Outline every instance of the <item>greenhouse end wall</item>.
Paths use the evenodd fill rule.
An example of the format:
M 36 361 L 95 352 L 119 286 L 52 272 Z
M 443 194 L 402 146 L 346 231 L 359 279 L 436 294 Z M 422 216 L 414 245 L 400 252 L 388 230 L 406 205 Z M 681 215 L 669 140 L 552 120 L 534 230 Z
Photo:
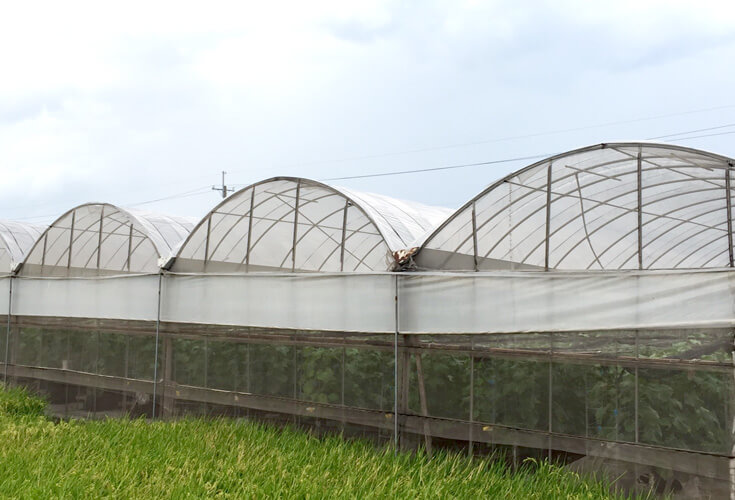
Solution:
M 733 442 L 735 375 L 733 367 L 734 271 L 693 272 L 400 274 L 150 275 L 82 279 L 2 278 L 0 284 L 9 301 L 0 301 L 0 313 L 9 326 L 0 346 L 5 354 L 3 372 L 7 379 L 45 394 L 54 412 L 67 417 L 221 415 L 251 418 L 370 438 L 408 448 L 448 447 L 476 454 L 496 453 L 518 461 L 526 456 L 549 457 L 585 470 L 624 468 L 620 484 L 629 488 L 654 486 L 667 491 L 695 491 L 729 495 Z

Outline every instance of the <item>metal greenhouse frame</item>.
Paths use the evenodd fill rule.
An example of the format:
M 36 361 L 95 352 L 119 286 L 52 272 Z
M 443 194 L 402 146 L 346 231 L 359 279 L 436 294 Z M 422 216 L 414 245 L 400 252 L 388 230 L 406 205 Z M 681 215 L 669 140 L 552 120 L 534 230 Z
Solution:
M 8 323 L 1 345 L 6 379 L 44 393 L 55 413 L 66 417 L 224 415 L 309 427 L 315 432 L 367 437 L 405 449 L 442 447 L 521 461 L 524 457 L 551 458 L 582 471 L 604 472 L 628 489 L 647 489 L 692 495 L 735 495 L 735 361 L 735 275 L 732 266 L 731 159 L 688 148 L 650 143 L 614 143 L 580 149 L 536 163 L 492 185 L 455 212 L 342 189 L 300 178 L 274 178 L 249 186 L 221 202 L 194 227 L 160 216 L 143 216 L 105 204 L 82 205 L 64 215 L 43 234 L 17 271 L 0 278 L 0 313 Z M 136 260 L 126 248 L 148 249 Z

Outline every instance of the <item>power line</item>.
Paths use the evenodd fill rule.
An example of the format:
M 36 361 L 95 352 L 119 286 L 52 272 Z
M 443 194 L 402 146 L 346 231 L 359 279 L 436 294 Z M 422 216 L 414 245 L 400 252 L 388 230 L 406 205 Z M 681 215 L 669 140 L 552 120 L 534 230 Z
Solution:
M 508 163 L 519 161 L 538 159 L 551 156 L 550 154 L 538 154 L 529 156 L 510 158 L 455 165 L 397 171 L 327 178 L 321 179 L 323 181 L 337 181 L 422 173 L 489 165 Z M 735 126 L 735 123 L 691 130 L 648 138 L 647 140 L 653 140 L 669 138 L 673 138 L 677 141 L 689 140 L 717 136 L 735 134 L 735 131 L 731 131 L 685 137 L 677 137 L 693 133 L 726 128 Z M 676 116 L 720 109 L 735 107 L 735 104 L 717 107 L 637 119 L 590 126 L 538 134 L 531 134 L 524 136 L 516 136 L 516 138 L 531 137 L 567 131 L 581 130 L 609 125 L 656 119 L 665 117 Z M 209 191 L 210 187 L 206 186 L 168 196 L 136 203 L 122 205 L 132 207 L 185 197 L 202 195 Z M 14 220 L 31 220 L 57 217 L 59 213 L 18 218 Z M 229 189 L 235 186 L 244 186 L 248 184 L 232 184 Z M 427 148 L 427 150 L 445 148 L 441 146 L 436 148 Z M 506 140 L 511 138 L 502 138 L 494 141 Z M 372 155 L 377 158 L 382 155 Z M 334 161 L 347 161 L 345 160 L 330 160 Z
M 675 140 L 680 141 L 681 141 L 693 139 L 710 137 L 726 135 L 733 134 L 735 134 L 735 131 L 729 131 L 727 132 L 715 133 L 688 137 L 678 138 Z
M 134 207 L 167 200 L 182 198 L 201 195 L 209 192 L 209 185 L 192 190 L 156 199 L 130 204 L 122 204 L 119 206 L 128 207 Z M 51 218 L 55 218 L 59 216 L 58 212 L 53 214 L 49 214 L 33 216 L 14 218 L 14 220 L 30 220 Z
M 320 179 L 326 181 L 332 181 L 347 180 L 367 178 L 388 176 L 428 172 L 479 166 L 506 163 L 517 161 L 538 159 L 551 156 L 549 153 L 529 156 L 464 164 L 421 169 L 397 171 L 349 176 Z M 646 139 L 647 140 L 663 139 L 663 138 L 680 136 L 703 131 L 714 130 L 735 126 L 735 123 L 718 126 L 692 130 Z M 724 132 L 687 137 L 680 138 L 676 138 L 677 141 L 732 134 L 735 134 L 735 131 Z
M 204 194 L 209 192 L 209 186 L 205 186 L 192 190 L 156 199 L 140 202 L 132 204 L 124 204 L 121 206 L 133 207 L 167 200 L 180 198 Z
M 540 154 L 542 155 L 537 155 L 504 159 L 473 163 L 420 169 L 397 171 L 369 174 L 321 179 L 323 181 L 332 181 L 358 179 L 408 174 L 446 170 L 477 166 L 491 165 L 526 160 L 530 160 L 548 157 L 548 154 Z
M 392 152 L 379 153 L 368 155 L 298 163 L 281 165 L 279 168 L 316 165 L 381 158 L 448 149 L 522 139 L 539 137 L 606 127 L 610 126 L 626 124 L 694 114 L 725 109 L 735 108 L 735 104 L 730 104 L 719 106 L 650 116 L 624 120 L 607 122 L 577 127 L 540 132 L 528 134 L 495 138 L 472 142 L 460 143 Z
M 674 137 L 682 135 L 687 135 L 691 133 L 695 133 L 700 132 L 715 130 L 732 127 L 735 126 L 735 122 L 730 124 L 727 124 L 718 126 L 699 129 L 671 134 L 654 137 L 649 138 L 646 140 L 652 140 L 668 138 Z

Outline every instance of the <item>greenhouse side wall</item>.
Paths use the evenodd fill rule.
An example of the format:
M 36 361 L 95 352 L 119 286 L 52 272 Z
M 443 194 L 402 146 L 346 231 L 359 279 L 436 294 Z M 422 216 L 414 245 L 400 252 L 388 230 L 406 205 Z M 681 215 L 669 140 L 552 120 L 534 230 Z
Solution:
M 154 391 L 158 275 L 145 275 L 104 278 L 12 278 L 12 313 L 8 328 L 7 374 L 9 382 L 25 386 L 45 396 L 53 413 L 63 417 L 152 416 Z
M 494 453 L 515 462 L 526 457 L 551 458 L 589 472 L 605 467 L 630 488 L 643 481 L 672 492 L 696 481 L 698 491 L 729 492 L 733 441 L 735 374 L 733 368 L 734 272 L 720 270 L 701 272 L 394 274 L 155 275 L 91 279 L 13 279 L 7 368 L 10 380 L 46 394 L 56 413 L 69 417 L 132 414 L 169 418 L 184 415 L 227 415 L 308 427 L 318 432 L 368 437 L 381 442 L 396 442 L 403 448 L 449 448 L 475 454 Z
M 395 302 L 395 278 L 391 274 L 168 275 L 164 278 L 161 317 L 162 355 L 164 366 L 164 411 L 166 415 L 205 414 L 225 414 L 309 427 L 320 432 L 337 432 L 385 441 L 393 440 Z

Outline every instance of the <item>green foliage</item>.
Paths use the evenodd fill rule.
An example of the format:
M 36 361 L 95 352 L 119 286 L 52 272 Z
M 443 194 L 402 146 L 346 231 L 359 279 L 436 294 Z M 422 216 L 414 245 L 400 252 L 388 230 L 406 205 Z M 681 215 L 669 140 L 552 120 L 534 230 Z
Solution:
M 554 432 L 586 437 L 632 442 L 636 440 L 636 392 L 638 413 L 637 426 L 639 443 L 718 453 L 728 452 L 732 443 L 729 427 L 733 417 L 734 380 L 730 372 L 705 369 L 693 361 L 687 368 L 642 368 L 614 363 L 618 355 L 634 356 L 638 344 L 641 359 L 657 359 L 691 355 L 698 360 L 729 362 L 728 349 L 711 350 L 708 345 L 730 345 L 730 331 L 704 331 L 678 332 L 626 332 L 611 334 L 580 333 L 558 335 L 554 348 L 561 351 L 584 347 L 610 359 L 605 364 L 594 364 L 557 359 L 552 364 L 543 353 L 548 348 L 550 336 L 533 334 L 508 336 L 498 345 L 537 353 L 534 357 L 477 355 L 473 361 L 467 353 L 428 352 L 421 356 L 427 410 L 430 416 L 463 420 L 470 419 L 470 392 L 473 396 L 473 421 L 543 431 L 549 428 L 549 409 Z M 338 405 L 392 412 L 394 399 L 394 358 L 392 350 L 365 345 L 344 347 L 311 347 L 306 345 L 258 343 L 215 338 L 205 339 L 173 338 L 173 380 L 179 384 L 295 399 L 307 402 Z M 152 380 L 156 345 L 151 335 L 124 335 L 118 333 L 22 328 L 12 346 L 19 364 L 59 368 Z M 416 353 L 411 354 L 408 360 L 408 409 L 415 414 L 422 414 Z M 165 353 L 163 340 L 158 353 Z
M 5 388 L 0 383 L 0 420 L 7 417 L 20 418 L 28 417 L 33 418 L 42 417 L 45 413 L 47 405 L 45 401 L 39 398 L 31 396 L 24 388 Z
M 486 459 L 469 459 L 465 456 L 438 452 L 431 459 L 424 455 L 396 454 L 390 449 L 377 449 L 367 442 L 347 441 L 337 437 L 321 439 L 293 430 L 282 430 L 243 421 L 190 419 L 168 422 L 136 420 L 74 421 L 52 422 L 42 418 L 30 419 L 18 417 L 25 412 L 3 410 L 0 415 L 0 496 L 8 498 L 266 498 L 564 498 L 577 499 L 612 498 L 608 486 L 600 482 L 584 479 L 564 469 L 544 463 L 512 471 L 499 462 Z M 18 389 L 0 393 L 0 408 L 6 408 L 7 400 L 39 410 L 44 404 Z

